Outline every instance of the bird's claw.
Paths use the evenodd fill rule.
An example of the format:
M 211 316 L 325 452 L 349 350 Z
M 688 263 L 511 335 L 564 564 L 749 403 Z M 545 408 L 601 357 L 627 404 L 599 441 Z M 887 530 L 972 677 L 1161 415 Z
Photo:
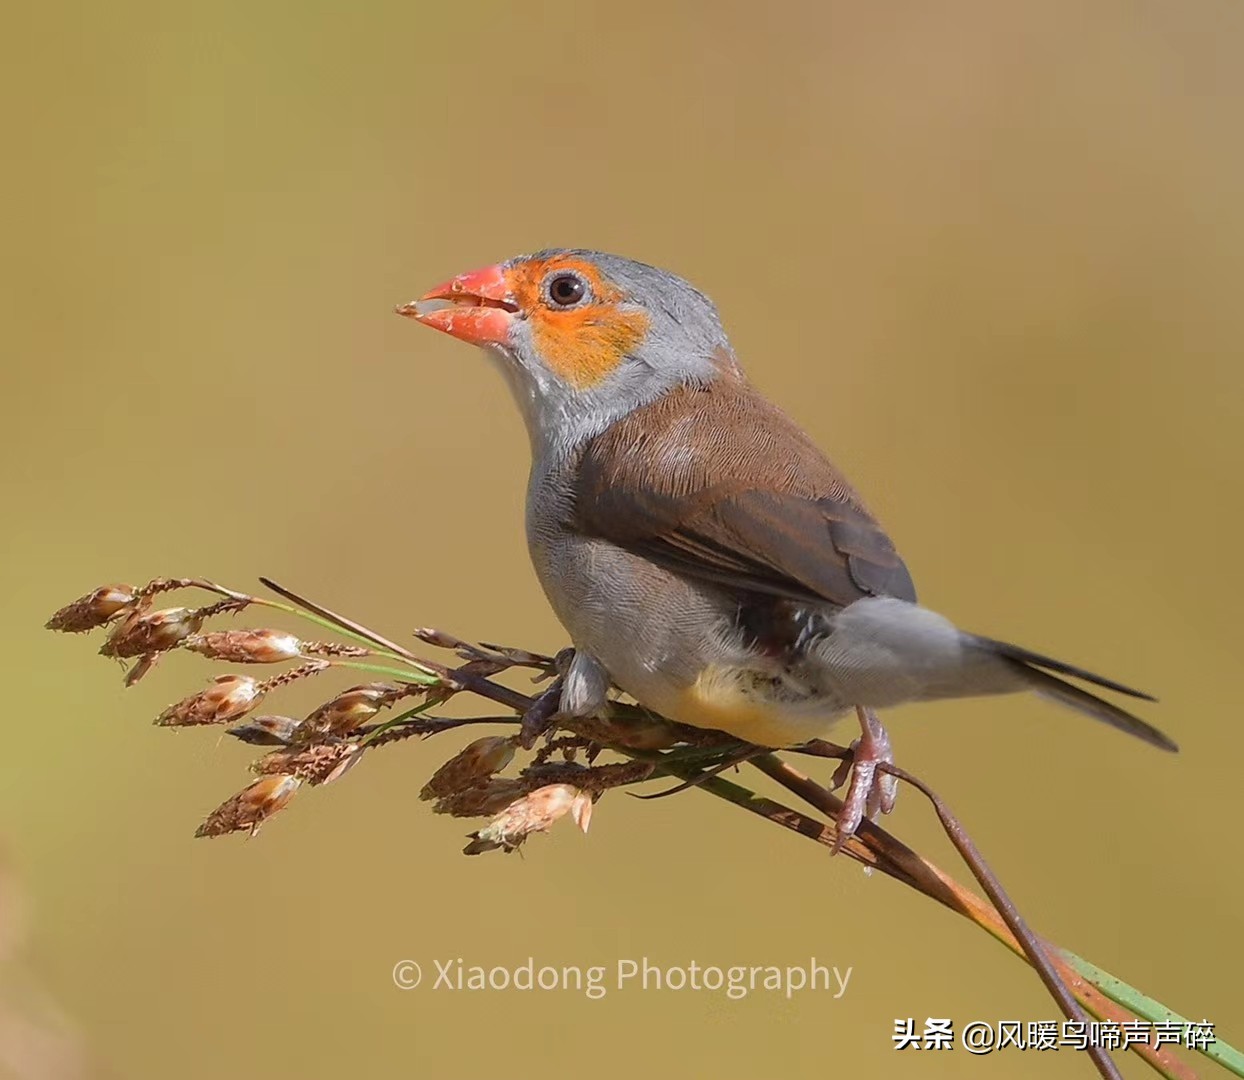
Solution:
M 531 750 L 538 738 L 552 727 L 561 700 L 562 684 L 560 679 L 535 698 L 533 703 L 522 717 L 519 738 L 520 747 Z
M 877 768 L 879 763 L 893 764 L 893 752 L 888 735 L 875 713 L 868 709 L 858 709 L 862 730 L 862 735 L 851 744 L 852 755 L 841 763 L 830 780 L 831 791 L 839 788 L 850 777 L 847 794 L 836 822 L 836 838 L 832 851 L 836 854 L 854 834 L 865 817 L 871 821 L 893 809 L 897 795 L 897 779 L 892 775 Z

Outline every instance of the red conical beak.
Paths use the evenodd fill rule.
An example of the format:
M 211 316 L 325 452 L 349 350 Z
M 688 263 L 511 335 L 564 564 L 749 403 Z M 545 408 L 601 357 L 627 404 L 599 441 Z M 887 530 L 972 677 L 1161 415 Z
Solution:
M 480 270 L 460 275 L 428 292 L 418 300 L 399 306 L 397 313 L 475 345 L 503 344 L 507 342 L 514 315 L 519 309 L 511 291 L 504 266 L 498 264 Z M 447 306 L 430 307 L 432 303 L 449 301 Z

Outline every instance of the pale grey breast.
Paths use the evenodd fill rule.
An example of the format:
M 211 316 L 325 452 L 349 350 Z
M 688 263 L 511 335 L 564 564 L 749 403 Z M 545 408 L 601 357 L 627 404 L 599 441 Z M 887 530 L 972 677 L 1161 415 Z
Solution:
M 528 545 L 533 565 L 550 603 L 577 648 L 590 652 L 606 666 L 615 682 L 632 695 L 658 709 L 660 700 L 689 686 L 708 664 L 745 661 L 747 652 L 734 625 L 737 605 L 721 590 L 677 574 L 608 541 L 582 535 L 570 526 L 573 512 L 572 482 L 574 464 L 564 458 L 532 473 L 528 489 L 526 522 Z

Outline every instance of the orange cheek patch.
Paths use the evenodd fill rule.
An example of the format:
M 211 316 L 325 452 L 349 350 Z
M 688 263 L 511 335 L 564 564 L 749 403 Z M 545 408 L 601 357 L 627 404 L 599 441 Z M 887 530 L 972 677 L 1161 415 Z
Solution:
M 569 271 L 577 273 L 589 283 L 596 299 L 604 303 L 617 303 L 623 299 L 622 294 L 613 284 L 603 280 L 594 266 L 582 260 L 560 257 L 539 260 L 527 260 L 509 272 L 509 283 L 515 298 L 524 309 L 533 310 L 540 302 L 541 285 L 545 278 L 555 271 Z
M 541 309 L 532 315 L 533 343 L 546 366 L 565 381 L 578 389 L 586 389 L 605 379 L 642 340 L 648 331 L 649 319 L 642 311 L 623 311 L 609 305 L 595 304 L 584 308 L 558 312 Z
M 642 310 L 622 309 L 623 295 L 618 288 L 603 278 L 592 263 L 579 259 L 557 256 L 550 258 L 523 262 L 512 269 L 509 285 L 515 300 L 530 319 L 533 344 L 545 366 L 564 381 L 577 389 L 586 389 L 605 379 L 643 339 L 648 332 L 650 320 Z M 576 272 L 588 282 L 595 301 L 582 307 L 560 310 L 547 307 L 541 293 L 543 283 L 550 274 L 563 270 Z

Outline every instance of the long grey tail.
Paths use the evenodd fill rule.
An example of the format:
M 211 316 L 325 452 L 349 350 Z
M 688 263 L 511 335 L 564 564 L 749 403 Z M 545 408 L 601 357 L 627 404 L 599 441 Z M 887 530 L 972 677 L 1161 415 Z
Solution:
M 995 653 L 1024 678 L 1036 693 L 1139 738 L 1154 746 L 1173 752 L 1178 750 L 1177 744 L 1159 729 L 1111 703 L 1051 673 L 1066 675 L 1124 695 L 1149 701 L 1157 701 L 1152 696 L 1077 667 L 1004 642 L 976 636 L 976 642 Z

